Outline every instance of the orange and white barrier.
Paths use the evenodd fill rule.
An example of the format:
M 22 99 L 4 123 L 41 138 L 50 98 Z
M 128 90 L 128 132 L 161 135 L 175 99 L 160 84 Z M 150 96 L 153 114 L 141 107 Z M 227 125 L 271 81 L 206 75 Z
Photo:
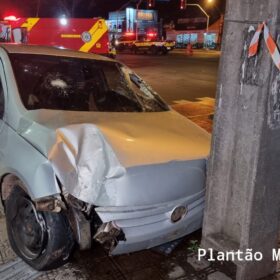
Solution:
M 248 57 L 251 57 L 256 55 L 258 49 L 260 34 L 261 34 L 263 29 L 264 23 L 263 23 L 259 25 L 252 39 L 250 44 L 249 49 Z
M 271 56 L 276 67 L 280 70 L 280 56 L 278 48 L 270 33 L 268 28 L 265 22 L 262 22 L 258 27 L 252 39 L 249 48 L 248 58 L 256 55 L 258 48 L 260 35 L 264 30 L 264 36 L 265 42 Z

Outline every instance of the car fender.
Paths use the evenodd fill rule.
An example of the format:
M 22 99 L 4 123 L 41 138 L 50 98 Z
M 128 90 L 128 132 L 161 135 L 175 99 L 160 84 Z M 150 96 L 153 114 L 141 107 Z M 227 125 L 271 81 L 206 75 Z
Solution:
M 10 127 L 4 123 L 0 136 L 0 175 L 2 179 L 5 174 L 12 174 L 20 179 L 25 187 L 27 192 L 32 199 L 33 200 L 37 200 L 41 198 L 55 195 L 61 193 L 56 177 L 55 173 L 49 161 L 45 156 Z

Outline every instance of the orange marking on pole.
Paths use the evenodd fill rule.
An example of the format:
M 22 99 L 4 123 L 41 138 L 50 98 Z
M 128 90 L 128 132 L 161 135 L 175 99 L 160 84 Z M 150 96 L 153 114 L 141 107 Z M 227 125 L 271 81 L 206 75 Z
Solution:
M 265 23 L 264 22 L 260 24 L 259 25 L 251 41 L 249 48 L 249 57 L 256 55 L 258 48 L 259 41 L 260 35 L 264 27 Z
M 269 49 L 270 54 L 273 54 L 275 52 L 276 46 L 275 42 L 274 41 L 271 36 L 270 34 L 266 41 L 268 49 Z
M 265 23 L 264 22 L 260 24 L 259 25 L 257 29 L 257 32 L 261 32 L 263 28 Z
M 280 54 L 277 46 L 274 40 L 269 32 L 269 30 L 265 22 L 263 22 L 263 24 L 259 26 L 253 37 L 249 47 L 248 57 L 250 57 L 256 55 L 259 42 L 260 34 L 263 29 L 265 42 L 268 49 L 271 57 L 276 67 L 280 70 Z M 262 27 L 261 29 L 259 28 Z
M 257 52 L 258 46 L 258 42 L 254 44 L 255 45 L 250 46 L 249 51 L 249 56 L 254 56 Z

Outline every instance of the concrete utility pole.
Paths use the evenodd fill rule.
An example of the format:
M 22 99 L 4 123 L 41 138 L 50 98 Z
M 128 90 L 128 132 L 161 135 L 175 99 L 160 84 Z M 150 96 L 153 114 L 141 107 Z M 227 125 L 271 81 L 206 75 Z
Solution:
M 237 262 L 237 279 L 242 280 L 258 279 L 274 272 L 277 264 L 272 261 L 272 249 L 277 247 L 280 207 L 280 72 L 274 65 L 262 39 L 259 53 L 257 57 L 247 58 L 248 46 L 256 28 L 259 22 L 266 20 L 271 33 L 274 38 L 280 37 L 280 9 L 279 0 L 228 0 L 223 39 L 222 54 L 217 92 L 216 112 L 211 155 L 209 162 L 205 216 L 204 220 L 202 246 L 220 251 L 240 250 L 253 249 L 253 252 L 261 252 L 264 258 L 260 261 L 247 261 Z

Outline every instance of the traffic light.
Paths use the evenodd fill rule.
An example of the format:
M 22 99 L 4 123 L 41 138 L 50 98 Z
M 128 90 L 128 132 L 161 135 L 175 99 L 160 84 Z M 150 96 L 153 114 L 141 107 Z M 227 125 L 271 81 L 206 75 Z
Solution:
M 155 0 L 148 0 L 148 8 L 153 8 L 155 5 Z
M 187 0 L 180 0 L 180 8 L 181 10 L 186 9 L 187 4 Z

